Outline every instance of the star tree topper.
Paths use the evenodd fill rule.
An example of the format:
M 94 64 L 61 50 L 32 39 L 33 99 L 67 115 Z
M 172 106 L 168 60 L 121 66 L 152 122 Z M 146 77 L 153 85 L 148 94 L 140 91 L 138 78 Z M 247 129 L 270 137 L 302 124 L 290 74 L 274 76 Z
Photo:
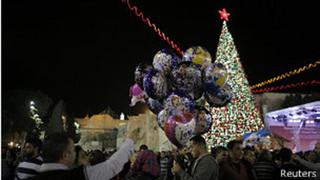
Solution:
M 227 12 L 225 8 L 221 9 L 223 10 L 219 10 L 220 18 L 222 20 L 228 21 L 229 19 L 230 13 Z

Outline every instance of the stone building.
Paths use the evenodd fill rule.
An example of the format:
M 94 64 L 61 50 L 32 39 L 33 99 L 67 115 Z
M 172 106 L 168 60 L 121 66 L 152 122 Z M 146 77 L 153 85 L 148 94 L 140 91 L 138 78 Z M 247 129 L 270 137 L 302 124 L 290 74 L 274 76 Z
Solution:
M 128 120 L 113 119 L 110 115 L 106 114 L 97 114 L 90 117 L 87 116 L 83 118 L 76 118 L 76 121 L 80 124 L 80 128 L 81 138 L 79 143 L 85 150 L 102 149 L 110 150 L 118 148 L 122 144 L 125 139 L 127 130 L 134 127 L 140 127 L 139 139 L 136 143 L 136 149 L 138 149 L 141 144 L 146 144 L 151 149 L 155 151 L 164 151 L 171 150 L 174 146 L 170 143 L 162 129 L 158 125 L 156 120 L 156 116 L 151 111 L 147 110 L 145 113 L 134 116 L 128 116 Z

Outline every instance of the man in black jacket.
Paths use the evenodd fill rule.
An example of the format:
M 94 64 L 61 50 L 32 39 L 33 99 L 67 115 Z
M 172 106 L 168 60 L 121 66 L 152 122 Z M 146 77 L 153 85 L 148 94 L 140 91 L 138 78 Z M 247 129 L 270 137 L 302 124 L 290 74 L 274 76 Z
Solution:
M 205 139 L 201 136 L 195 136 L 190 140 L 191 142 L 191 147 L 192 155 L 195 160 L 192 166 L 191 170 L 191 174 L 189 174 L 185 171 L 183 169 L 179 164 L 180 163 L 174 163 L 174 164 L 172 172 L 182 180 L 214 180 L 218 179 L 218 166 L 216 162 L 212 156 L 208 153 L 206 144 Z

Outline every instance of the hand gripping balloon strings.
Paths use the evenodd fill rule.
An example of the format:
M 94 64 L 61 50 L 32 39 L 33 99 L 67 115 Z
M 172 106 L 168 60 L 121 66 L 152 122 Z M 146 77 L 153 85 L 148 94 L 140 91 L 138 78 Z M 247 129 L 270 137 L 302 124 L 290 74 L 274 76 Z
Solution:
M 123 3 L 127 2 L 126 3 L 128 8 L 138 17 L 140 17 L 140 18 L 143 22 L 144 23 L 154 30 L 161 38 L 165 41 L 174 49 L 182 56 L 183 56 L 183 51 L 178 46 L 178 45 L 171 40 L 170 39 L 167 35 L 162 32 L 154 23 L 151 23 L 150 19 L 143 14 L 144 13 L 140 11 L 137 6 L 131 5 L 129 1 L 131 0 L 122 0 Z

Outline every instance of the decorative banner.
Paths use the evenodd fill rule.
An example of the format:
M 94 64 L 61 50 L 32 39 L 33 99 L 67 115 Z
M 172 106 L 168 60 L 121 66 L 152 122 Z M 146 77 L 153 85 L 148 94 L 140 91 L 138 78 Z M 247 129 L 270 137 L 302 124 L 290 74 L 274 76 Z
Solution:
M 312 68 L 316 68 L 318 64 L 319 66 L 320 64 L 320 60 L 316 61 L 315 62 L 293 70 L 285 73 L 283 74 L 270 79 L 256 84 L 252 86 L 251 85 L 251 89 L 253 89 L 264 86 L 271 83 L 287 78 L 293 75 L 299 74 L 304 71 L 309 70 Z
M 252 93 L 261 93 L 265 92 L 276 91 L 285 89 L 289 89 L 297 87 L 305 86 L 310 85 L 320 85 L 320 81 L 316 80 L 311 80 L 313 81 L 302 82 L 291 84 L 278 86 L 274 87 L 270 87 L 259 89 L 254 89 L 253 88 Z
M 171 40 L 170 39 L 167 35 L 166 35 L 153 23 L 151 23 L 150 19 L 147 17 L 145 17 L 144 13 L 139 10 L 137 6 L 131 5 L 129 1 L 131 0 L 122 0 L 122 2 L 127 4 L 128 8 L 138 17 L 147 25 L 151 28 L 165 41 L 174 49 L 175 49 L 182 57 L 184 53 L 183 52 L 178 46 L 178 45 Z

